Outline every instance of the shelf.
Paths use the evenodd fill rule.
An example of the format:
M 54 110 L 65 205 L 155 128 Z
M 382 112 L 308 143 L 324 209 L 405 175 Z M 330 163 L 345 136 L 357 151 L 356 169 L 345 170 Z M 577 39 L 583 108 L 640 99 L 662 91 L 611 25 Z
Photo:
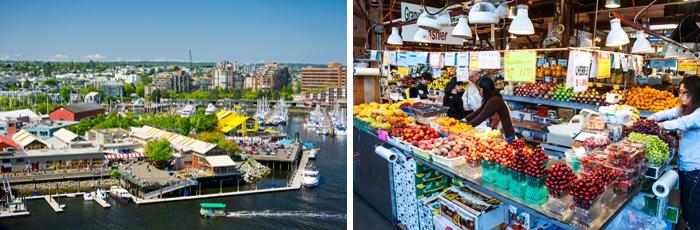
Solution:
M 508 204 L 526 212 L 535 217 L 543 219 L 564 229 L 604 229 L 635 195 L 627 195 L 615 194 L 610 188 L 598 198 L 591 209 L 594 216 L 592 225 L 588 227 L 584 227 L 575 221 L 571 211 L 569 211 L 563 216 L 556 214 L 545 209 L 543 205 L 534 205 L 528 204 L 521 198 L 512 196 L 508 191 L 504 191 L 495 187 L 495 185 L 486 185 L 482 183 L 481 178 L 482 173 L 480 168 L 474 168 L 464 165 L 452 168 L 434 163 L 431 161 L 414 154 L 410 151 L 402 151 L 407 157 L 411 157 L 420 162 L 448 176 L 458 179 L 467 185 L 483 193 L 501 200 L 504 204 Z M 355 129 L 359 135 L 366 135 L 371 137 L 378 138 L 375 135 Z M 564 197 L 567 204 L 572 204 L 572 198 L 569 194 Z M 630 194 L 637 194 L 640 188 L 638 187 Z M 391 143 L 386 142 L 387 147 L 394 147 Z
M 589 109 L 597 112 L 599 106 L 572 102 L 557 101 L 546 99 L 535 98 L 510 95 L 503 95 L 503 99 L 507 101 L 519 102 L 524 103 L 545 105 L 555 107 L 575 109 L 579 110 L 584 109 Z M 642 118 L 651 116 L 655 112 L 644 110 L 640 110 L 640 116 Z

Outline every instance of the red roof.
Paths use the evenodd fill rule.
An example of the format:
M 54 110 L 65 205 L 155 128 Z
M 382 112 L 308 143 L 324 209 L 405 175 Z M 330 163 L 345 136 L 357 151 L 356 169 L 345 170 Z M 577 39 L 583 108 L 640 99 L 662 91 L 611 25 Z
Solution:
M 17 149 L 19 148 L 19 145 L 14 141 L 10 138 L 4 136 L 0 136 L 0 143 L 3 143 L 8 145 Z

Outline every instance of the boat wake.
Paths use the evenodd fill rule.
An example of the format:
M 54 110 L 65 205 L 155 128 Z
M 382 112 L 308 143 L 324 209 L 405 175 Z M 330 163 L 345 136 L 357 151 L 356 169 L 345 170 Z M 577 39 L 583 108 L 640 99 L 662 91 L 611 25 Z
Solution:
M 313 218 L 331 218 L 344 219 L 346 218 L 345 214 L 339 214 L 319 213 L 303 211 L 276 211 L 266 210 L 264 211 L 245 211 L 229 212 L 227 216 L 228 217 L 252 218 L 259 217 L 290 217 Z

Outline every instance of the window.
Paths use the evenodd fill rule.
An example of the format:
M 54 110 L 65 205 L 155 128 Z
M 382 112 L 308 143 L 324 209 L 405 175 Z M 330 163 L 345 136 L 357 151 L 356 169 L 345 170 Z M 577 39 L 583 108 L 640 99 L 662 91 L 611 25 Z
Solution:
M 10 163 L 10 159 L 4 159 L 3 158 L 2 163 Z
M 24 162 L 24 159 L 22 158 L 18 158 L 17 160 L 16 158 L 16 163 L 20 163 Z

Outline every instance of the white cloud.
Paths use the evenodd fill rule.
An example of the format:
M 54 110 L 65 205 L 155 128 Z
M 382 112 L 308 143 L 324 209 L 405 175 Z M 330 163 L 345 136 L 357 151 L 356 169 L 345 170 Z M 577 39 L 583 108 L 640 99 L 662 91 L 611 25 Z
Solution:
M 0 60 L 9 60 L 10 56 L 8 55 L 3 55 L 5 56 L 0 56 Z
M 63 60 L 68 58 L 68 56 L 63 54 L 54 54 L 56 55 L 51 55 L 50 58 L 52 60 Z
M 84 56 L 83 58 L 87 60 L 99 61 L 105 58 L 106 57 L 100 54 L 92 54 L 90 55 Z

